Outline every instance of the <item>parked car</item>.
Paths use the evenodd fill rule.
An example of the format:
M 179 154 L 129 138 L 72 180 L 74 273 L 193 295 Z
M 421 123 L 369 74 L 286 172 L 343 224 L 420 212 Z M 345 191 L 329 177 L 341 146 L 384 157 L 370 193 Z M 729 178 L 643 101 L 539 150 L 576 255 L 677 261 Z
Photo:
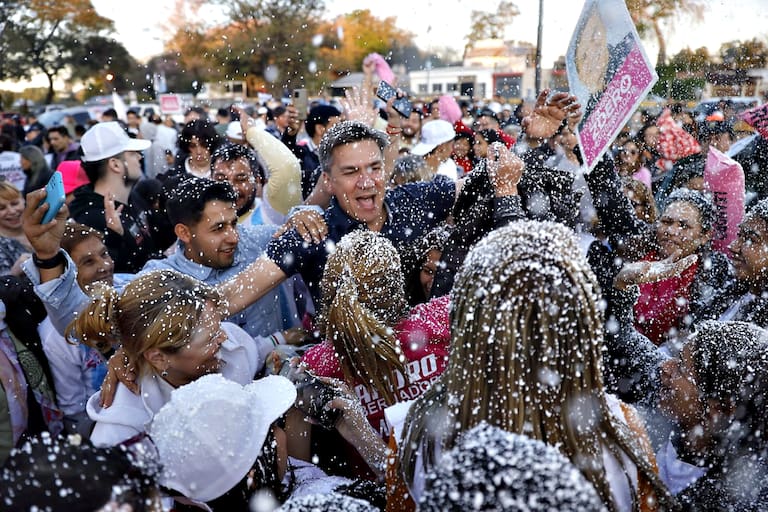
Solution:
M 148 103 L 139 103 L 128 107 L 128 110 L 132 110 L 137 112 L 141 118 L 146 118 L 150 112 L 155 114 L 160 115 L 160 107 L 158 104 Z
M 87 125 L 89 121 L 96 119 L 96 115 L 91 109 L 84 107 L 72 107 L 59 110 L 53 110 L 40 115 L 37 120 L 47 128 L 61 124 L 63 120 L 66 116 L 70 116 L 74 118 L 76 124 Z
M 46 104 L 48 105 L 43 105 L 34 110 L 38 116 L 39 115 L 49 112 L 53 111 L 60 110 L 67 108 L 67 105 L 63 104 Z
M 730 102 L 735 115 L 762 103 L 760 98 L 755 96 L 749 96 L 747 97 L 726 97 L 714 98 L 701 101 L 693 110 L 694 120 L 699 122 L 704 121 L 706 117 L 718 110 L 722 110 L 721 106 L 721 102 Z

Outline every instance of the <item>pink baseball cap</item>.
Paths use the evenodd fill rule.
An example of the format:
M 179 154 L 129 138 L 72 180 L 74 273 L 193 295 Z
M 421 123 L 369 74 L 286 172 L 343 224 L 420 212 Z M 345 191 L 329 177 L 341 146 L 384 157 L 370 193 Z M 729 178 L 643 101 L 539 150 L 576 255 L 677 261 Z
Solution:
M 89 183 L 89 180 L 80 162 L 75 160 L 68 161 L 62 161 L 59 165 L 57 169 L 62 175 L 65 194 L 69 194 L 81 186 Z

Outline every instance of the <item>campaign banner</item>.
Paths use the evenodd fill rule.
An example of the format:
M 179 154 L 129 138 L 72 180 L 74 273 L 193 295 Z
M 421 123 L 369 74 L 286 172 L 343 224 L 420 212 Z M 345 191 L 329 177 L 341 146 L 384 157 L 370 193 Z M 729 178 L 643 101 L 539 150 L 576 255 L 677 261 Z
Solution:
M 566 56 L 566 67 L 570 90 L 578 99 L 585 114 L 576 130 L 587 173 L 591 171 L 658 79 L 657 75 L 644 50 L 625 4 L 624 0 L 586 0 L 585 4 L 571 39 Z

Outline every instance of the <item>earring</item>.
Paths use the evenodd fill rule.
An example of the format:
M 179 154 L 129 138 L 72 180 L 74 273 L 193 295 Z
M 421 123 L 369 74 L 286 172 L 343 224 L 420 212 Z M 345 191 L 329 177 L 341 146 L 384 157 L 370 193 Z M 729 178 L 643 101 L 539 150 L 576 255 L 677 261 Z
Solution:
M 167 369 L 161 372 L 161 376 L 163 377 L 167 377 L 168 375 Z

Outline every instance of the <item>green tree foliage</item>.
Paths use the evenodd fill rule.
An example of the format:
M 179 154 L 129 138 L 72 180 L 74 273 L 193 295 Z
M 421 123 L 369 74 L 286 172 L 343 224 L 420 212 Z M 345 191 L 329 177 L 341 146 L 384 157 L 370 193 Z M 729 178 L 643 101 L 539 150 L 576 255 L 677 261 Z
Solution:
M 111 84 L 120 92 L 124 92 L 128 89 L 135 88 L 137 81 L 141 81 L 144 74 L 137 63 L 122 44 L 109 37 L 95 35 L 81 41 L 72 48 L 71 62 L 72 62 L 71 78 L 80 80 L 84 82 L 92 82 L 100 85 L 107 73 L 111 73 L 114 77 Z M 100 95 L 111 91 L 106 90 L 99 90 Z
M 706 47 L 702 47 L 695 50 L 688 48 L 683 49 L 670 59 L 670 64 L 677 73 L 684 73 L 699 74 L 708 70 L 712 63 L 712 60 Z
M 312 64 L 317 56 L 317 48 L 312 39 L 318 32 L 325 6 L 322 0 L 216 0 L 224 9 L 229 22 L 226 26 L 216 28 L 210 33 L 209 44 L 205 57 L 209 64 L 209 74 L 230 79 L 242 79 L 249 75 L 266 77 L 271 84 L 272 94 L 280 94 L 284 90 L 308 86 L 313 80 Z
M 521 13 L 515 3 L 509 0 L 501 0 L 495 12 L 472 10 L 470 17 L 470 31 L 467 37 L 467 47 L 471 47 L 478 41 L 484 39 L 499 39 L 504 37 L 505 28 Z
M 81 66 L 79 47 L 87 40 L 93 37 L 102 36 L 114 29 L 111 21 L 98 15 L 89 0 L 16 0 L 11 2 L 0 2 L 4 4 L 11 4 L 10 14 L 5 20 L 0 45 L 3 55 L 3 59 L 0 65 L 0 78 L 27 79 L 36 73 L 42 73 L 48 78 L 49 86 L 46 101 L 51 102 L 54 96 L 53 84 L 55 79 L 65 70 Z

